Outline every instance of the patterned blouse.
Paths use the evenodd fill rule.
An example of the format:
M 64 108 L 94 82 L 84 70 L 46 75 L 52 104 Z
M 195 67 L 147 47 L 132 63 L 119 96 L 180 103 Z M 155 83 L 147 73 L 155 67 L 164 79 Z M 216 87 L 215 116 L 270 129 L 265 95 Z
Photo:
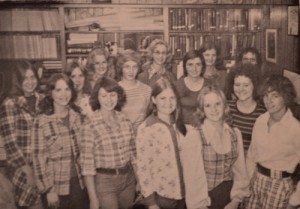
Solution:
M 137 157 L 136 161 L 137 169 L 137 173 L 143 196 L 148 197 L 156 192 L 158 194 L 164 197 L 178 200 L 183 198 L 184 193 L 183 184 L 183 177 L 181 164 L 178 155 L 179 154 L 177 137 L 179 137 L 179 132 L 174 127 L 167 124 L 160 120 L 157 116 L 151 115 L 140 125 L 138 129 L 136 141 Z
M 39 112 L 38 105 L 43 96 L 35 92 L 36 101 L 35 106 L 35 112 L 30 108 L 28 103 L 25 97 L 21 96 L 14 98 L 9 98 L 4 101 L 1 107 L 0 112 L 0 133 L 3 140 L 7 157 L 7 161 L 9 174 L 8 175 L 12 182 L 15 187 L 15 194 L 16 200 L 20 206 L 28 206 L 34 203 L 37 197 L 37 189 L 27 185 L 26 180 L 26 174 L 22 171 L 21 167 L 27 165 L 32 166 L 31 131 L 34 119 Z
M 84 186 L 80 174 L 80 170 L 78 161 L 79 155 L 79 141 L 80 129 L 82 122 L 79 114 L 70 109 L 69 112 L 69 126 L 63 123 L 63 119 L 59 118 L 55 115 L 48 115 L 42 114 L 35 120 L 32 132 L 33 148 L 33 161 L 35 174 L 37 178 L 37 184 L 40 191 L 43 192 L 51 191 L 55 192 L 59 195 L 68 195 L 70 192 L 71 167 L 72 159 L 74 159 L 77 173 L 82 187 Z
M 135 145 L 133 129 L 132 130 L 131 122 L 125 117 L 123 113 L 116 111 L 116 115 L 120 124 L 119 127 L 112 127 L 107 124 L 103 117 L 102 113 L 98 109 L 94 114 L 84 125 L 82 130 L 81 153 L 81 157 L 82 175 L 96 175 L 96 168 L 120 168 L 126 166 L 129 162 L 133 162 L 135 155 Z

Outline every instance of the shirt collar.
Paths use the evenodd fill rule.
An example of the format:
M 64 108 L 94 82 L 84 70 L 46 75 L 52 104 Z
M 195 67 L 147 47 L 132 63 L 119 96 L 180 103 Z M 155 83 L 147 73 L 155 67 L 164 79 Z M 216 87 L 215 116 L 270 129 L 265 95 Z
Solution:
M 162 123 L 168 126 L 170 126 L 170 124 L 168 124 L 160 119 L 160 118 L 153 114 L 149 116 L 146 120 L 146 126 L 148 126 L 146 127 L 151 126 L 156 123 Z M 174 124 L 174 120 L 172 120 L 172 124 Z
M 276 124 L 279 124 L 286 127 L 289 127 L 292 122 L 293 124 L 294 118 L 294 117 L 290 109 L 288 108 L 286 112 L 283 116 Z M 267 111 L 266 113 L 266 118 L 265 116 L 266 124 L 267 124 L 270 117 L 270 115 Z

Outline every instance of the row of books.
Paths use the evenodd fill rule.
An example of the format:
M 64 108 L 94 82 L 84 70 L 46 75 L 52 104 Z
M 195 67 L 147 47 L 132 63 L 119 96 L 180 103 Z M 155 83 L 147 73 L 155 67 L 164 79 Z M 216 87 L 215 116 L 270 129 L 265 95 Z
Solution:
M 54 31 L 59 30 L 59 17 L 57 9 L 34 9 L 17 8 L 13 9 L 0 9 L 0 31 Z
M 169 38 L 169 43 L 171 47 L 171 51 L 175 59 L 182 59 L 185 53 L 191 50 L 198 50 L 204 42 L 208 42 L 215 43 L 218 47 L 220 49 L 220 53 L 221 57 L 225 60 L 232 60 L 240 53 L 241 49 L 251 46 L 254 46 L 255 40 L 255 35 L 251 34 L 233 34 L 211 35 L 212 34 L 206 35 L 202 35 L 196 34 L 198 35 L 171 35 Z
M 43 59 L 47 58 L 52 59 L 57 59 L 59 56 L 57 44 L 58 40 L 57 41 L 57 36 L 47 35 L 9 35 L 11 36 L 5 35 L 0 35 L 0 58 L 5 59 L 5 58 L 28 59 Z
M 197 8 L 169 8 L 169 29 L 177 31 L 234 31 L 259 30 L 261 27 L 262 13 L 262 9 L 225 9 L 205 8 L 201 9 Z

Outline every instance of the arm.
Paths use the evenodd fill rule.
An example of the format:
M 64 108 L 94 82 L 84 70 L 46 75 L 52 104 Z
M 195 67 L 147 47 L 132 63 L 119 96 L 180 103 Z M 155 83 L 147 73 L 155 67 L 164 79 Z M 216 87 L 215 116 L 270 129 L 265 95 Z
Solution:
M 83 177 L 85 178 L 84 179 L 87 189 L 90 202 L 90 209 L 98 209 L 99 207 L 99 201 L 96 193 L 95 182 L 95 176 L 93 175 L 87 175 Z
M 233 174 L 233 186 L 231 192 L 231 200 L 232 204 L 236 204 L 236 208 L 237 207 L 239 203 L 244 199 L 242 198 L 249 196 L 249 179 L 247 171 L 246 166 L 243 148 L 243 144 L 241 132 L 237 128 L 233 128 L 237 138 L 238 157 L 232 168 Z
M 248 173 L 249 178 L 251 179 L 255 171 L 256 167 L 256 162 L 255 158 L 256 154 L 256 147 L 255 143 L 257 138 L 257 136 L 259 133 L 259 128 L 257 122 L 255 122 L 252 132 L 252 139 L 247 153 L 246 160 L 246 166 Z
M 204 166 L 203 160 L 202 145 L 200 137 L 199 130 L 198 130 L 190 126 L 187 126 L 187 135 L 180 141 L 181 147 L 180 155 L 183 167 L 183 174 L 185 185 L 185 189 L 186 195 L 185 197 L 187 206 L 189 209 L 193 209 L 202 208 L 210 205 L 210 199 L 208 195 L 208 188 Z
M 0 112 L 0 132 L 2 136 L 4 141 L 4 145 L 7 157 L 9 164 L 15 168 L 19 168 L 22 167 L 22 170 L 26 173 L 31 170 L 21 150 L 17 144 L 16 140 L 16 125 L 17 117 L 20 113 L 21 114 L 19 110 L 15 105 L 13 101 L 14 100 L 6 100 L 1 107 Z

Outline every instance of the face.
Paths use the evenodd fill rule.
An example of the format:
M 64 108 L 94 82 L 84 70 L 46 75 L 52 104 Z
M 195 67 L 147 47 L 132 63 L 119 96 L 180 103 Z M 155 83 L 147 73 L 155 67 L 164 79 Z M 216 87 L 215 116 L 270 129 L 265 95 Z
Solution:
M 234 80 L 234 92 L 236 96 L 237 96 L 239 100 L 244 101 L 249 99 L 253 99 L 253 93 L 254 87 L 252 82 L 249 77 L 243 76 L 236 76 Z
M 198 58 L 190 59 L 186 62 L 186 68 L 188 76 L 193 78 L 198 77 L 199 77 L 202 71 L 202 64 L 201 59 L 197 57 Z
M 80 68 L 78 67 L 76 68 L 72 71 L 72 72 L 70 77 L 74 84 L 74 88 L 75 88 L 77 92 L 82 90 L 84 85 L 85 78 Z
M 32 94 L 35 90 L 37 86 L 37 84 L 38 82 L 36 77 L 32 70 L 33 69 L 27 69 L 25 73 L 23 82 L 22 83 L 22 89 L 24 93 L 25 96 L 28 96 Z
M 172 89 L 168 88 L 162 91 L 162 92 L 155 97 L 151 97 L 153 102 L 156 106 L 159 114 L 168 115 L 172 114 L 175 110 L 177 106 L 177 102 L 176 97 Z
M 134 61 L 128 61 L 124 63 L 123 66 L 122 70 L 123 76 L 122 76 L 124 80 L 126 80 L 130 81 L 135 80 L 138 70 L 138 64 Z
M 94 70 L 95 68 L 94 80 L 98 80 L 100 78 L 104 77 L 104 76 L 107 71 L 107 61 L 105 56 L 103 55 L 96 55 L 94 58 Z
M 204 50 L 203 54 L 206 64 L 206 66 L 214 66 L 216 62 L 216 56 L 217 58 L 216 50 L 214 49 L 209 49 L 205 51 Z
M 244 54 L 242 59 L 242 63 L 244 64 L 248 64 L 246 63 L 255 65 L 257 64 L 257 60 L 255 54 L 254 54 L 250 52 L 249 52 L 245 54 Z
M 110 111 L 114 110 L 117 104 L 118 100 L 118 96 L 117 92 L 107 92 L 104 88 L 100 88 L 99 92 L 98 93 L 98 100 L 101 106 L 102 111 L 103 110 Z
M 60 107 L 64 107 L 68 105 L 70 101 L 72 94 L 70 87 L 67 84 L 64 80 L 58 80 L 55 85 L 55 87 L 52 91 L 52 96 L 54 103 L 54 107 L 56 108 Z
M 270 115 L 275 114 L 273 115 L 277 114 L 284 113 L 286 109 L 286 105 L 284 101 L 284 99 L 281 94 L 280 94 L 276 91 L 267 91 L 263 97 L 263 100 L 266 108 Z
M 214 122 L 218 122 L 222 120 L 223 120 L 224 110 L 224 104 L 220 96 L 213 92 L 211 92 L 204 96 L 204 104 L 203 102 L 204 108 L 204 113 L 207 119 Z
M 165 63 L 167 55 L 167 49 L 165 45 L 160 44 L 158 45 L 154 48 L 153 55 L 154 64 L 155 63 L 159 65 L 163 65 Z

